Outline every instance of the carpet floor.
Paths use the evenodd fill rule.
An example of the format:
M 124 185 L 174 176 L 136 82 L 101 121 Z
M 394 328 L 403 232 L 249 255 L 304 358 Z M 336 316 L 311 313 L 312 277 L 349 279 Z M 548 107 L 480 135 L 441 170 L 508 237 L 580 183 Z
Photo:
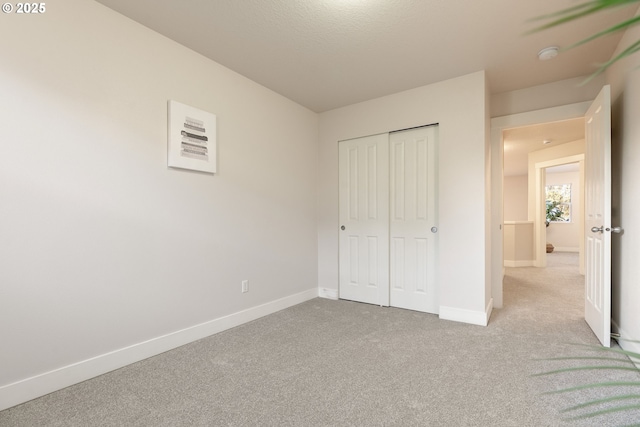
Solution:
M 583 277 L 578 274 L 577 254 L 549 254 L 549 268 L 508 268 L 504 283 L 504 308 L 494 311 L 487 328 L 442 320 L 433 315 L 392 308 L 318 298 L 34 400 L 0 412 L 0 426 L 392 426 L 607 426 L 640 424 L 640 411 L 632 410 L 573 420 L 568 417 L 612 405 L 604 404 L 567 413 L 561 410 L 597 398 L 630 390 L 621 386 L 554 394 L 544 393 L 592 381 L 640 380 L 638 372 L 602 370 L 578 371 L 539 376 L 532 375 L 563 367 L 603 363 L 589 360 L 548 360 L 553 357 L 598 355 L 597 340 L 583 320 Z

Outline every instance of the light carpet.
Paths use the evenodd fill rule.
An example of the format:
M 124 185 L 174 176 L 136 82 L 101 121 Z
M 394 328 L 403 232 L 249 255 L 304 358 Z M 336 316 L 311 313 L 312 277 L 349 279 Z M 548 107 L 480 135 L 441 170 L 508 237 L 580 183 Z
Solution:
M 577 273 L 577 254 L 550 254 L 548 269 L 508 268 L 504 284 L 504 308 L 494 311 L 487 328 L 442 320 L 434 315 L 344 301 L 316 299 L 1 412 L 0 426 L 431 426 L 603 426 L 626 425 L 640 422 L 640 411 L 630 411 L 568 422 L 561 409 L 622 389 L 591 390 L 551 395 L 542 393 L 585 382 L 615 379 L 640 380 L 636 372 L 584 371 L 537 377 L 531 375 L 582 362 L 544 360 L 552 357 L 590 354 L 591 350 L 570 343 L 597 345 L 597 340 L 583 320 L 583 277 Z

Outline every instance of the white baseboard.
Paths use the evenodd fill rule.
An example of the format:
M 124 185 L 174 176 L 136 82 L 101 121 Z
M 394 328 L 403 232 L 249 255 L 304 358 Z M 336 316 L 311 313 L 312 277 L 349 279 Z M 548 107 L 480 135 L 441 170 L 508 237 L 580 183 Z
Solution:
M 554 247 L 554 252 L 573 252 L 577 253 L 579 252 L 579 248 L 577 247 Z
M 534 265 L 534 260 L 516 260 L 518 261 L 512 260 L 504 260 L 504 267 L 512 267 L 510 268 L 519 267 L 530 267 Z
M 493 309 L 493 299 L 491 299 L 484 312 L 470 310 L 444 306 L 440 306 L 439 313 L 440 319 L 454 321 L 483 326 L 488 326 L 488 321 Z
M 142 342 L 47 372 L 6 385 L 0 387 L 0 411 L 111 371 L 223 331 L 309 300 L 318 297 L 318 288 L 313 288 L 306 291 L 273 301 L 216 319 Z
M 337 289 L 323 288 L 319 288 L 319 297 L 333 300 L 337 300 L 338 298 L 338 291 Z

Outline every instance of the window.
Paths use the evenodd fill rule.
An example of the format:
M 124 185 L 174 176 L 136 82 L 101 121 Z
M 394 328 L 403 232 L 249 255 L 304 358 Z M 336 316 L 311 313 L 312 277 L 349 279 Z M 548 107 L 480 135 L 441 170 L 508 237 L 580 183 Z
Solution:
M 571 184 L 563 184 L 559 185 L 549 185 L 545 187 L 546 197 L 546 202 L 547 222 L 571 222 Z

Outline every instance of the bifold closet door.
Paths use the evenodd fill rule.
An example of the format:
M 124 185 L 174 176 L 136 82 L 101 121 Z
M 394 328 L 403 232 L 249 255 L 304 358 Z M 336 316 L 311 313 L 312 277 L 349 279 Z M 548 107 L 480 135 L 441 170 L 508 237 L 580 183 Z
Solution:
M 389 165 L 388 133 L 345 141 L 340 141 L 339 146 L 339 215 L 340 219 L 339 242 L 339 298 L 387 306 L 389 305 Z
M 390 306 L 438 314 L 439 308 L 439 298 L 436 284 L 435 267 L 437 230 L 436 207 L 437 198 L 436 189 L 436 159 L 437 125 L 390 133 Z

